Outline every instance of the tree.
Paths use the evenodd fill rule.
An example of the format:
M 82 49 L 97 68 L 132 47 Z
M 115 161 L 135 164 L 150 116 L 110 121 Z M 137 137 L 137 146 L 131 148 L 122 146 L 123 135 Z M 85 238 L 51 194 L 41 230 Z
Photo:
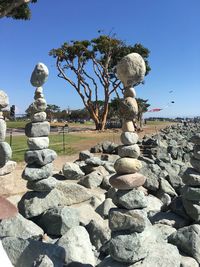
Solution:
M 47 114 L 47 119 L 51 122 L 55 116 L 56 114 L 56 113 L 60 112 L 60 107 L 54 104 L 47 104 L 46 112 Z
M 81 98 L 84 105 L 90 114 L 91 117 L 95 123 L 97 130 L 104 130 L 107 118 L 109 101 L 112 94 L 121 88 L 121 83 L 115 74 L 115 67 L 118 61 L 124 56 L 132 52 L 138 52 L 145 60 L 147 69 L 146 74 L 151 70 L 147 60 L 150 52 L 149 50 L 140 44 L 136 44 L 133 46 L 127 45 L 122 41 L 114 37 L 111 37 L 107 35 L 101 35 L 93 40 L 74 41 L 66 42 L 59 48 L 51 50 L 49 54 L 56 59 L 56 66 L 58 70 L 58 77 L 63 79 L 75 89 Z M 104 101 L 103 108 L 100 104 L 100 100 Z M 99 97 L 103 92 L 103 100 Z M 76 77 L 73 79 L 70 77 Z
M 31 3 L 35 3 L 38 1 L 36 0 L 0 0 L 0 18 L 6 17 L 10 17 L 14 19 L 20 19 L 29 20 L 31 16 L 31 11 L 29 7 L 30 2 Z
M 140 98 L 136 98 L 138 105 L 138 113 L 137 118 L 140 125 L 140 129 L 144 128 L 143 127 L 143 115 L 146 111 L 147 113 L 148 108 L 150 105 L 148 102 L 147 104 L 148 100 L 148 99 L 145 100 Z

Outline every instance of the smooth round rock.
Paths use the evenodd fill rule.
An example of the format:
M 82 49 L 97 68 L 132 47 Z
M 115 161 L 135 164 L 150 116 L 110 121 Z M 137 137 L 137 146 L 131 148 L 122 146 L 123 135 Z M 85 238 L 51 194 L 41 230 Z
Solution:
M 117 173 L 120 174 L 128 174 L 137 172 L 142 168 L 142 164 L 139 160 L 131 158 L 124 157 L 119 159 L 115 162 L 114 167 Z
M 47 107 L 47 103 L 45 99 L 43 98 L 38 98 L 34 101 L 33 106 L 33 110 L 36 112 L 43 112 L 45 111 Z
M 143 81 L 146 71 L 146 66 L 144 60 L 141 55 L 140 55 L 137 53 L 131 53 L 121 59 L 117 65 L 117 75 L 120 80 L 121 80 L 125 87 L 132 86 Z
M 25 133 L 27 137 L 45 137 L 49 135 L 50 131 L 50 125 L 48 121 L 43 121 L 45 122 L 41 122 L 33 123 L 31 122 L 26 124 L 25 129 Z
M 200 172 L 200 160 L 193 158 L 191 158 L 190 161 L 191 164 L 196 171 Z
M 127 119 L 125 120 L 130 120 L 134 119 L 137 115 L 138 111 L 138 107 L 136 99 L 131 97 L 128 97 L 124 99 L 125 100 L 120 101 L 119 110 L 122 118 Z
M 2 167 L 11 159 L 12 155 L 12 150 L 9 144 L 5 142 L 1 142 L 0 145 L 0 167 Z
M 200 160 L 200 145 L 196 145 L 194 146 L 194 150 L 193 154 L 194 158 Z
M 6 127 L 7 129 L 6 124 L 5 120 L 1 119 L 0 120 L 0 142 L 4 142 L 6 137 Z
M 48 69 L 46 65 L 42 63 L 38 63 L 35 67 L 32 73 L 30 81 L 33 86 L 36 87 L 41 87 L 46 81 L 48 77 L 49 73 Z
M 127 121 L 123 121 L 122 126 L 122 131 L 125 132 L 135 132 L 135 128 L 133 124 L 133 121 L 131 120 Z
M 46 121 L 47 114 L 45 113 L 47 112 L 38 112 L 36 113 L 31 115 L 31 121 L 34 122 L 42 122 Z
M 0 90 L 0 109 L 7 107 L 9 105 L 9 101 L 8 96 L 4 91 Z
M 137 143 L 139 138 L 139 137 L 137 133 L 129 132 L 123 132 L 120 137 L 122 144 L 127 145 L 132 145 Z
M 35 137 L 31 138 L 28 138 L 27 140 L 27 144 L 29 148 L 29 149 L 33 150 L 44 149 L 48 148 L 49 144 L 49 138 L 47 137 Z
M 125 97 L 130 97 L 135 98 L 136 96 L 136 92 L 134 88 L 130 87 L 124 89 L 124 94 L 123 92 L 124 96 Z
M 145 181 L 146 181 L 146 177 L 139 173 L 132 173 L 134 174 L 130 174 L 120 175 L 116 174 L 110 177 L 109 182 L 112 186 L 113 187 L 122 190 L 127 190 L 139 187 L 143 185 L 144 185 Z
M 138 145 L 136 144 L 132 145 L 124 146 L 119 146 L 118 149 L 118 155 L 123 158 L 123 157 L 138 158 L 140 155 L 140 149 Z

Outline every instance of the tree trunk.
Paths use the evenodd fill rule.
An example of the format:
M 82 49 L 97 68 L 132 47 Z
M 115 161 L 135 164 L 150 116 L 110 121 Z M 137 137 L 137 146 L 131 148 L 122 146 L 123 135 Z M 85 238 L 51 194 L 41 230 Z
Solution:
M 143 114 L 141 112 L 139 119 L 140 128 L 142 131 L 143 127 Z

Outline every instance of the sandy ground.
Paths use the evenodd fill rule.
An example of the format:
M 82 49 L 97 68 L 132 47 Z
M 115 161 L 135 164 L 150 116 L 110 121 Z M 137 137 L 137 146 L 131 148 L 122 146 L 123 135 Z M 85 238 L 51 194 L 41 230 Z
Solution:
M 23 170 L 25 167 L 25 162 L 20 162 L 22 163 L 18 163 L 16 168 L 14 172 L 8 175 L 4 176 L 0 178 L 1 183 L 0 190 L 0 196 L 9 197 L 10 200 L 14 203 L 15 203 L 19 200 L 20 196 L 24 194 L 27 190 L 26 185 L 26 181 L 24 181 L 21 177 Z M 77 151 L 80 151 L 85 150 L 90 148 L 101 141 L 107 140 L 106 137 L 106 133 L 101 133 L 103 134 L 93 131 L 82 132 L 82 135 L 96 137 L 85 141 L 85 140 L 74 145 L 77 147 Z M 77 159 L 78 159 L 78 153 L 70 156 L 63 155 L 65 156 L 58 156 L 56 160 L 54 162 L 54 166 L 55 172 L 59 172 L 62 168 L 63 164 L 66 162 L 72 162 Z M 147 134 L 150 135 L 155 133 L 161 129 L 166 127 L 166 124 L 161 125 L 154 127 L 156 126 L 145 126 L 144 131 L 143 131 L 139 133 L 140 137 L 142 137 Z M 117 143 L 120 143 L 120 130 L 115 130 L 109 137 L 110 141 Z

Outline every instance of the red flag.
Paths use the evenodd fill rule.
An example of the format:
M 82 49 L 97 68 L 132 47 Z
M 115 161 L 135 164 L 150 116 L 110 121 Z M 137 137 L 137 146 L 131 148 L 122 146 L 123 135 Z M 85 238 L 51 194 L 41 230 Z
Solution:
M 149 112 L 158 112 L 162 110 L 161 108 L 155 108 L 153 109 L 147 111 Z

